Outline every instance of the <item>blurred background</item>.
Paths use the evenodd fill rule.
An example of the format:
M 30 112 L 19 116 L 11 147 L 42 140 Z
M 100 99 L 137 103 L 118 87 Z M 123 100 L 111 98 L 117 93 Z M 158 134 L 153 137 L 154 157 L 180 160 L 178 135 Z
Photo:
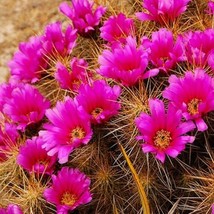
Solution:
M 7 67 L 8 62 L 12 57 L 14 53 L 17 49 L 20 42 L 25 41 L 31 36 L 38 34 L 43 31 L 45 25 L 51 22 L 64 19 L 64 18 L 58 11 L 58 5 L 62 0 L 9 0 L 0 0 L 0 83 L 1 83 L 7 80 L 9 74 L 9 70 Z

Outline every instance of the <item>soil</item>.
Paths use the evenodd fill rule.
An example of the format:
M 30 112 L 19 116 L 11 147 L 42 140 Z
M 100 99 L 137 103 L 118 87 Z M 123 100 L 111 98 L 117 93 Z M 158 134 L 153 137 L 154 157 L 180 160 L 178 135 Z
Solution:
M 52 22 L 65 19 L 62 14 L 59 14 L 58 7 L 62 0 L 5 0 L 0 0 L 0 62 L 0 83 L 6 81 L 9 75 L 9 69 L 7 66 L 8 61 L 12 58 L 13 54 L 17 49 L 20 42 L 25 41 L 30 37 L 43 31 L 45 25 Z

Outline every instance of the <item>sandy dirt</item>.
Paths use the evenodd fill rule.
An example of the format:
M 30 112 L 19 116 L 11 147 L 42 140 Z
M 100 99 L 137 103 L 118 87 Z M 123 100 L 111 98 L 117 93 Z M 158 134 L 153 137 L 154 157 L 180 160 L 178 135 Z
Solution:
M 45 25 L 51 22 L 64 19 L 63 15 L 58 12 L 58 6 L 62 0 L 0 0 L 0 83 L 4 82 L 8 78 L 9 70 L 7 66 L 8 61 L 12 58 L 14 51 L 16 51 L 20 42 L 25 41 L 31 36 L 39 33 L 43 31 Z

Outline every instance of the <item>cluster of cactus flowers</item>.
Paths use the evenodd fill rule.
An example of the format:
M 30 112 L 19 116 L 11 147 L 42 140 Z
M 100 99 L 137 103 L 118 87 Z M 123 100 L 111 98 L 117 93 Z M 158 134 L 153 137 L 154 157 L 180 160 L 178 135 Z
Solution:
M 156 213 L 214 213 L 214 146 L 212 140 L 213 133 L 214 89 L 214 1 L 175 0 L 169 1 L 160 0 L 128 1 L 121 5 L 111 1 L 95 3 L 88 0 L 73 0 L 59 4 L 59 11 L 69 19 L 63 23 L 57 22 L 46 25 L 43 35 L 31 37 L 27 42 L 20 43 L 18 50 L 8 64 L 11 74 L 8 82 L 0 85 L 0 208 L 0 214 L 42 213 L 56 213 L 60 214 L 75 213 Z

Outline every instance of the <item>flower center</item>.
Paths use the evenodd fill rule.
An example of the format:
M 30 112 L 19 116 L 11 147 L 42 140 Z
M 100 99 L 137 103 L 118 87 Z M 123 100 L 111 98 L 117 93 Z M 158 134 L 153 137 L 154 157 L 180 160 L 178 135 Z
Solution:
M 192 115 L 198 114 L 199 113 L 198 106 L 201 101 L 202 100 L 200 100 L 196 98 L 195 98 L 191 100 L 187 105 L 188 112 Z
M 74 84 L 79 86 L 81 83 L 81 81 L 77 79 L 74 79 L 72 82 L 72 84 Z
M 157 131 L 155 136 L 154 139 L 154 145 L 159 148 L 162 149 L 164 149 L 168 147 L 172 139 L 171 137 L 171 133 L 168 131 L 162 129 L 158 131 Z
M 72 130 L 71 134 L 71 138 L 73 139 L 78 138 L 79 139 L 83 139 L 85 136 L 85 131 L 80 127 L 76 127 L 76 128 Z
M 61 200 L 61 204 L 69 206 L 72 206 L 77 200 L 77 199 L 76 195 L 73 194 L 68 192 L 64 192 L 66 193 L 63 193 Z
M 97 118 L 103 111 L 103 109 L 101 108 L 95 108 L 91 113 L 91 115 L 95 118 Z

